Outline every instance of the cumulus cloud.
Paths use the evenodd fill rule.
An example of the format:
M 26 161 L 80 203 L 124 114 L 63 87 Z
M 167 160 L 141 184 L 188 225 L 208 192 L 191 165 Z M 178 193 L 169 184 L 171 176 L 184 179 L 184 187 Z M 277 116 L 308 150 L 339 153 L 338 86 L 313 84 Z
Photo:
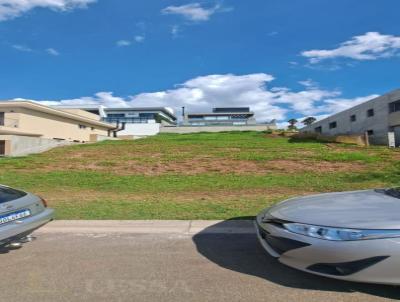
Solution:
M 212 7 L 204 7 L 199 3 L 191 3 L 186 5 L 176 6 L 169 6 L 163 9 L 161 12 L 166 15 L 171 14 L 179 15 L 190 21 L 205 21 L 209 20 L 212 15 L 219 12 L 225 12 L 231 10 L 231 8 L 222 7 L 219 3 Z
M 313 80 L 307 80 L 304 89 L 294 91 L 287 87 L 268 87 L 274 79 L 272 75 L 264 73 L 256 73 L 247 75 L 221 74 L 202 76 L 191 79 L 168 90 L 143 93 L 125 97 L 114 96 L 112 92 L 99 92 L 93 96 L 57 101 L 38 101 L 47 105 L 70 105 L 74 106 L 89 105 L 103 105 L 107 107 L 150 107 L 154 106 L 167 107 L 172 107 L 176 112 L 180 112 L 181 107 L 185 106 L 188 112 L 210 112 L 212 107 L 223 107 L 248 106 L 254 111 L 258 122 L 270 121 L 275 118 L 282 127 L 286 125 L 286 121 L 292 117 L 296 117 L 299 121 L 308 116 L 313 116 L 320 119 L 329 115 L 346 109 L 373 98 L 378 95 L 350 98 L 343 98 L 339 90 L 326 90 L 309 84 Z
M 375 60 L 379 58 L 386 58 L 394 56 L 398 54 L 400 50 L 400 36 L 389 35 L 385 35 L 378 32 L 367 32 L 365 34 L 353 37 L 349 40 L 342 43 L 337 48 L 326 50 L 322 49 L 302 51 L 301 55 L 308 58 L 311 64 L 315 64 L 327 59 L 342 58 L 347 58 L 355 60 Z
M 66 11 L 71 10 L 77 8 L 86 8 L 88 4 L 95 2 L 97 0 L 0 0 L 0 21 L 4 21 L 18 17 L 27 12 L 33 9 L 38 8 L 46 8 L 51 9 L 57 11 Z
M 321 112 L 326 112 L 332 114 L 337 113 L 339 112 L 360 104 L 377 97 L 380 95 L 374 94 L 366 96 L 351 98 L 352 99 L 340 98 L 328 99 L 324 100 L 324 103 L 316 108 L 316 111 Z

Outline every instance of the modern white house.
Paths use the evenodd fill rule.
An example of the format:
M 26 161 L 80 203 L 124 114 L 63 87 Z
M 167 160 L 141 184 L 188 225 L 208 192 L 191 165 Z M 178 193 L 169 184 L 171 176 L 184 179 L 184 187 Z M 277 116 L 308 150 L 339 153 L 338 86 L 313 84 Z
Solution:
M 380 145 L 394 145 L 400 148 L 400 89 L 398 89 L 348 109 L 305 127 L 300 130 L 302 132 L 310 132 L 319 133 L 323 135 L 349 135 L 347 134 L 361 135 L 365 134 L 368 135 L 370 143 Z
M 118 132 L 118 137 L 127 137 L 131 136 L 136 137 L 141 137 L 155 135 L 159 133 L 160 129 L 163 125 L 170 126 L 176 126 L 177 119 L 172 109 L 167 107 L 130 107 L 112 108 L 103 106 L 91 105 L 84 105 L 82 106 L 57 106 L 57 108 L 64 109 L 76 109 L 83 110 L 99 116 L 103 122 L 117 124 L 120 129 Z
M 250 107 L 222 107 L 220 108 L 213 108 L 212 112 L 190 113 L 184 114 L 184 118 L 183 123 L 184 126 L 237 126 L 256 125 L 256 121 L 254 116 L 254 112 L 250 111 Z

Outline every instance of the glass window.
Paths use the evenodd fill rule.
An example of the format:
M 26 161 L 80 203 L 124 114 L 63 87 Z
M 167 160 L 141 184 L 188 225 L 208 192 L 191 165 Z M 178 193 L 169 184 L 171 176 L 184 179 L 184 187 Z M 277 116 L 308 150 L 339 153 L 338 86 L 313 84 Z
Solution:
M 26 193 L 13 189 L 5 187 L 1 187 L 0 185 L 0 203 L 2 203 L 18 199 L 27 195 Z
M 337 122 L 335 121 L 330 123 L 329 124 L 329 128 L 332 129 L 337 128 Z
M 356 120 L 356 115 L 354 114 L 350 116 L 350 120 L 351 122 L 355 122 Z
M 389 113 L 397 112 L 400 111 L 400 100 L 393 102 L 389 104 Z
M 322 126 L 318 126 L 320 127 L 316 127 L 315 130 L 316 133 L 322 133 Z
M 368 109 L 367 112 L 367 117 L 373 117 L 374 115 L 374 109 Z
M 125 117 L 125 114 L 121 113 L 116 113 L 114 114 L 108 114 L 107 117 L 114 118 Z
M 372 130 L 368 130 L 367 132 L 368 136 L 374 135 L 374 131 Z

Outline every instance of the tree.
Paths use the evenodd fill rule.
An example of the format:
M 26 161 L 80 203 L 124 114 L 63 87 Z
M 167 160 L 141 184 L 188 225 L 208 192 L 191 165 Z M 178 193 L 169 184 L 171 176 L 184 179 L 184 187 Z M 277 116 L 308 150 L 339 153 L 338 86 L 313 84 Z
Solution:
M 316 121 L 316 118 L 312 117 L 308 117 L 306 118 L 301 122 L 306 126 L 308 126 L 312 124 Z
M 298 120 L 291 118 L 293 119 L 288 120 L 289 125 L 288 128 L 290 130 L 295 130 L 297 129 L 296 125 L 298 122 Z

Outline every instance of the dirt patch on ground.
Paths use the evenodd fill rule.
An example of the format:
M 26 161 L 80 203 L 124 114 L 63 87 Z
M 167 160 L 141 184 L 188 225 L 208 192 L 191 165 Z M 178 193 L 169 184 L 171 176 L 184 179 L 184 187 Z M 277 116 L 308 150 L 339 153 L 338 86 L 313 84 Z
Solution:
M 75 160 L 71 158 L 66 162 L 53 162 L 38 169 L 46 172 L 71 170 L 78 171 L 93 171 L 111 173 L 117 175 L 137 175 L 156 176 L 166 174 L 194 175 L 211 173 L 230 174 L 236 174 L 241 175 L 245 174 L 262 175 L 270 173 L 290 173 L 313 172 L 328 172 L 363 171 L 366 167 L 364 163 L 346 162 L 335 162 L 304 160 L 298 160 L 282 159 L 266 161 L 238 160 L 226 158 L 219 158 L 203 156 L 190 159 L 172 161 L 154 157 L 152 161 L 125 160 L 89 161 Z
M 362 171 L 367 167 L 361 163 L 347 162 L 339 162 L 317 161 L 310 161 L 300 160 L 296 161 L 292 160 L 275 160 L 268 162 L 270 167 L 271 168 L 277 171 L 281 171 L 287 173 L 310 172 L 331 172 Z

